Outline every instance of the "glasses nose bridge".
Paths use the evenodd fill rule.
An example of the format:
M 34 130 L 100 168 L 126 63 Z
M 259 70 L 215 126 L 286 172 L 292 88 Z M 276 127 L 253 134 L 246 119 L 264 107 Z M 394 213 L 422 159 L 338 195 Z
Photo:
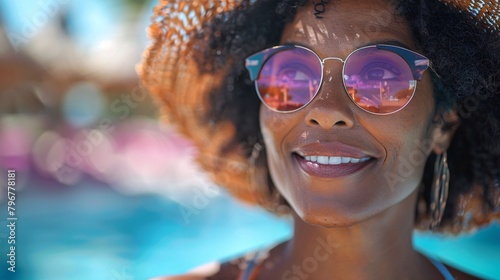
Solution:
M 323 67 L 323 71 L 327 70 L 326 69 L 326 61 L 333 60 L 340 61 L 342 64 L 342 69 L 345 63 L 345 60 L 341 58 L 337 57 L 333 57 L 333 56 L 331 57 L 326 57 L 322 59 L 320 59 L 321 62 Z
M 336 60 L 342 62 L 343 65 L 345 62 L 345 60 L 341 58 L 337 57 L 333 57 L 334 56 L 330 57 L 326 57 L 322 59 L 321 60 L 321 61 L 324 65 L 325 61 L 330 60 Z

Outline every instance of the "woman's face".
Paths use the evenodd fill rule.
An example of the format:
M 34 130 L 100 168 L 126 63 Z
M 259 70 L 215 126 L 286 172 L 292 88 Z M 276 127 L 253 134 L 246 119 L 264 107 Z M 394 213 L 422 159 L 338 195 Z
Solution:
M 349 99 L 342 82 L 342 63 L 336 60 L 327 60 L 325 64 L 323 85 L 314 100 L 304 108 L 292 113 L 276 113 L 261 105 L 260 121 L 267 152 L 269 167 L 274 184 L 301 218 L 312 224 L 327 226 L 351 225 L 367 219 L 401 201 L 417 189 L 421 180 L 426 159 L 435 145 L 434 132 L 434 101 L 430 77 L 428 73 L 418 82 L 414 97 L 405 108 L 393 114 L 382 116 L 371 114 L 360 109 Z M 311 4 L 299 9 L 293 22 L 287 25 L 281 39 L 282 44 L 291 43 L 306 46 L 323 58 L 330 56 L 344 58 L 355 49 L 373 43 L 393 41 L 419 52 L 404 20 L 394 18 L 394 8 L 384 1 L 344 1 L 325 3 L 326 9 L 319 20 L 314 14 L 322 8 Z M 370 158 L 364 162 L 327 165 L 309 161 L 305 156 L 330 157 Z

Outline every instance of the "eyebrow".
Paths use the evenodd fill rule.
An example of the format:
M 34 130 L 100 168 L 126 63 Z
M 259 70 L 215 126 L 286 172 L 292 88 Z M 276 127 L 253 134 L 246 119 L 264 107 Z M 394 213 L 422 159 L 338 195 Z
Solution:
M 372 41 L 364 44 L 358 45 L 352 50 L 355 50 L 363 47 L 381 44 L 398 46 L 401 47 L 411 50 L 416 51 L 414 48 L 407 45 L 400 41 L 392 39 L 386 39 L 384 40 Z M 287 41 L 282 44 L 287 45 L 297 45 L 306 47 L 310 49 L 311 49 L 311 47 L 304 44 L 293 41 Z
M 294 41 L 286 40 L 288 41 L 286 41 L 283 43 L 279 45 L 297 45 L 306 47 L 310 49 L 312 48 L 306 44 L 301 43 Z
M 381 41 L 370 42 L 356 47 L 356 49 L 372 45 L 376 45 L 380 44 L 391 45 L 402 47 L 407 49 L 415 51 L 414 48 L 411 47 L 399 41 L 395 40 L 379 40 Z

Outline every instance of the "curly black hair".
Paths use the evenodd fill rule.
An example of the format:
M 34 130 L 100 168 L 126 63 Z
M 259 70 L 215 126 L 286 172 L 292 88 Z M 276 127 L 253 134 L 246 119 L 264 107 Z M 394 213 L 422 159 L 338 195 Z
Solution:
M 434 92 L 437 109 L 443 112 L 450 108 L 457 110 L 461 123 L 447 152 L 450 172 L 450 186 L 447 206 L 438 231 L 455 233 L 476 227 L 500 216 L 500 108 L 500 37 L 497 31 L 485 29 L 470 13 L 456 9 L 436 0 L 393 1 L 397 18 L 404 20 L 409 24 L 415 40 L 424 55 L 430 59 L 434 69 L 440 76 L 433 76 Z M 303 5 L 308 1 L 300 0 L 264 1 L 244 1 L 237 9 L 217 16 L 199 32 L 197 54 L 199 58 L 201 71 L 209 72 L 226 68 L 228 61 L 232 62 L 222 85 L 212 90 L 210 94 L 211 110 L 206 118 L 211 122 L 230 121 L 236 129 L 236 135 L 224 148 L 229 150 L 243 142 L 251 146 L 262 141 L 260 134 L 259 115 L 260 101 L 255 94 L 248 94 L 254 91 L 254 86 L 244 67 L 244 61 L 247 56 L 265 48 L 278 45 L 285 24 L 292 21 L 298 7 Z M 430 190 L 435 155 L 431 155 L 427 161 L 424 176 L 425 190 L 421 197 L 427 204 L 430 200 Z M 416 227 L 428 223 L 429 215 L 416 212 Z M 260 159 L 255 163 L 268 173 L 266 159 Z M 269 180 L 269 191 L 270 197 L 277 191 Z M 245 156 L 250 159 L 252 151 L 247 151 Z

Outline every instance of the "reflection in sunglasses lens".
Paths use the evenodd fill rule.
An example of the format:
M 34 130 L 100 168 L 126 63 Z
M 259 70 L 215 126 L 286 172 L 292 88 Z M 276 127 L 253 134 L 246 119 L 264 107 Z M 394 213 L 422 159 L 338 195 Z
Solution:
M 278 111 L 292 111 L 301 108 L 312 100 L 319 87 L 321 76 L 321 63 L 315 54 L 303 48 L 293 48 L 278 52 L 269 58 L 264 64 L 257 80 L 257 85 L 261 100 L 269 107 Z
M 410 101 L 415 89 L 416 83 L 411 70 L 407 63 L 402 57 L 395 53 L 373 47 L 368 47 L 353 52 L 348 58 L 345 64 L 343 76 L 346 91 L 350 97 L 358 106 L 367 111 L 375 113 L 385 114 L 394 112 L 402 108 Z M 322 74 L 322 66 L 320 60 L 312 51 L 298 47 L 281 50 L 272 55 L 263 65 L 256 83 L 261 100 L 270 108 L 277 111 L 287 112 L 296 110 L 305 106 L 314 98 L 320 86 Z
M 370 112 L 384 114 L 394 112 L 404 107 L 410 100 L 414 92 L 416 82 L 413 78 L 412 71 L 404 59 L 398 55 L 392 52 L 378 49 L 375 47 L 369 48 L 361 49 L 353 53 L 347 60 L 344 71 L 344 81 L 347 92 L 352 100 L 360 107 Z

